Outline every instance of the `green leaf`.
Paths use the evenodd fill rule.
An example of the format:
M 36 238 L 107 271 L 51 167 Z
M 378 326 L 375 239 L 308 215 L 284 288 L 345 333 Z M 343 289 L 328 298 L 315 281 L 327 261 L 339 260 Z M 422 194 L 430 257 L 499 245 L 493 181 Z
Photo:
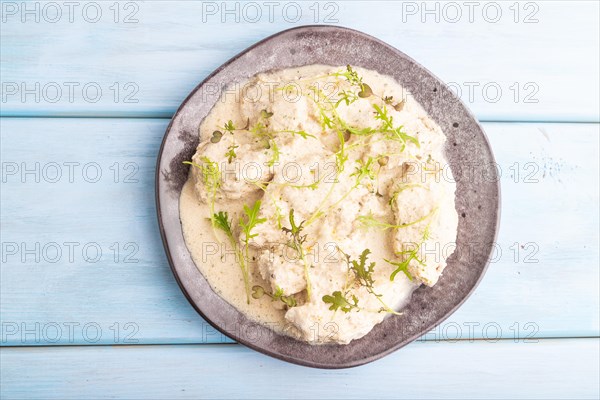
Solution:
M 335 105 L 336 108 L 343 102 L 348 106 L 356 101 L 360 95 L 359 93 L 358 97 L 354 92 L 349 92 L 344 90 L 340 92 L 339 98 Z
M 353 308 L 358 308 L 358 300 L 356 296 L 352 295 L 352 301 L 348 300 L 340 291 L 335 291 L 330 295 L 326 295 L 322 297 L 323 302 L 327 304 L 331 304 L 329 310 L 337 311 L 338 309 L 346 313 L 350 312 Z
M 355 171 L 349 176 L 355 176 L 356 178 L 355 186 L 360 185 L 364 178 L 368 178 L 374 180 L 376 176 L 373 166 L 374 159 L 373 157 L 369 157 L 366 162 L 360 159 L 357 162 L 358 165 L 355 167 Z
M 377 104 L 373 104 L 373 108 L 375 109 L 375 119 L 378 120 L 382 121 L 382 124 L 381 129 L 385 131 L 385 130 L 389 130 L 393 129 L 393 117 L 388 115 L 387 107 L 384 104 L 383 108 L 379 107 Z
M 371 214 L 367 215 L 362 215 L 357 217 L 357 219 L 363 228 L 375 228 L 385 230 L 395 228 L 400 228 L 400 226 L 384 222 L 377 219 Z
M 233 124 L 232 120 L 229 120 L 224 126 L 224 130 L 228 131 L 229 133 L 233 134 L 236 129 L 235 125 Z
M 280 152 L 279 148 L 276 141 L 274 140 L 270 140 L 269 143 L 272 153 L 270 160 L 267 163 L 268 166 L 271 167 L 275 165 L 275 163 L 279 162 Z
M 289 307 L 295 307 L 297 304 L 296 299 L 292 296 L 281 296 L 280 300 Z
M 231 222 L 228 217 L 228 213 L 223 211 L 219 211 L 218 213 L 213 214 L 212 220 L 215 226 L 225 232 L 229 237 L 233 237 L 233 234 L 231 226 Z
M 290 209 L 289 216 L 290 228 L 284 227 L 281 228 L 283 232 L 290 234 L 291 238 L 287 245 L 298 253 L 299 259 L 303 262 L 304 268 L 304 272 L 306 283 L 307 296 L 310 301 L 312 291 L 309 270 L 309 264 L 305 257 L 305 252 L 303 246 L 303 244 L 306 240 L 307 235 L 301 235 L 303 228 L 304 220 L 299 225 L 295 222 L 294 213 L 294 209 Z
M 315 138 L 316 140 L 316 136 L 313 135 L 306 132 L 302 130 L 297 130 L 299 131 L 293 130 L 281 130 L 279 131 L 275 131 L 271 133 L 275 134 L 284 133 L 289 133 L 291 134 L 300 136 L 305 139 L 311 138 Z
M 358 97 L 362 98 L 366 98 L 371 96 L 372 94 L 373 96 L 373 92 L 370 86 L 365 83 L 362 83 L 360 92 L 358 93 Z
M 215 130 L 210 140 L 212 144 L 213 143 L 217 143 L 221 140 L 222 136 L 223 135 L 221 131 Z
M 273 116 L 273 112 L 270 112 L 265 109 L 262 109 L 260 113 L 262 118 L 267 119 Z
M 303 228 L 304 221 L 297 225 L 295 221 L 294 214 L 294 209 L 290 209 L 289 216 L 289 220 L 291 228 L 284 227 L 281 229 L 285 232 L 290 234 L 292 238 L 294 247 L 300 246 L 306 239 L 306 235 L 300 235 Z
M 258 285 L 256 285 L 252 287 L 252 297 L 255 299 L 260 299 L 265 293 L 265 289 Z
M 354 273 L 356 278 L 362 286 L 372 288 L 374 281 L 372 276 L 376 262 L 372 262 L 367 266 L 366 262 L 369 254 L 371 253 L 370 249 L 365 249 L 361 254 L 358 261 L 356 260 L 351 260 L 351 268 Z
M 228 147 L 228 151 L 225 154 L 225 155 L 228 159 L 228 163 L 231 163 L 233 159 L 237 157 L 237 155 L 235 151 L 235 149 L 239 147 L 238 145 L 231 145 Z
M 253 228 L 262 223 L 266 222 L 266 218 L 258 218 L 261 204 L 261 200 L 257 200 L 252 207 L 248 207 L 248 206 L 244 204 L 243 209 L 244 216 L 240 217 L 239 224 L 245 234 L 245 241 L 247 245 L 250 239 L 257 236 L 257 234 L 252 234 L 251 232 Z
M 289 307 L 295 307 L 297 304 L 296 299 L 292 296 L 285 296 L 283 290 L 283 289 L 278 286 L 277 286 L 275 291 L 271 296 L 273 301 L 280 301 L 287 305 Z
M 193 166 L 201 171 L 203 180 L 209 192 L 214 195 L 217 189 L 221 186 L 220 171 L 217 163 L 205 156 L 201 157 L 202 164 L 197 164 L 193 162 L 187 161 L 182 162 L 184 163 Z
M 395 140 L 402 143 L 411 142 L 418 147 L 421 147 L 418 139 L 402 131 L 402 126 L 394 128 L 393 121 L 393 116 L 388 115 L 388 111 L 385 105 L 381 109 L 377 104 L 373 104 L 373 108 L 375 109 L 375 119 L 383 122 L 379 128 L 381 132 L 388 134 L 387 138 L 391 140 Z M 394 108 L 396 108 L 397 104 Z
M 361 87 L 362 83 L 362 78 L 358 75 L 356 71 L 354 71 L 350 65 L 346 65 L 346 71 L 332 73 L 331 76 L 339 77 L 343 77 L 352 85 Z
M 397 268 L 390 276 L 390 281 L 394 280 L 396 275 L 400 272 L 402 272 L 407 276 L 409 280 L 413 281 L 414 277 L 413 279 L 412 275 L 409 273 L 408 268 L 411 260 L 416 258 L 416 254 L 415 252 L 411 252 L 408 258 L 405 260 L 401 262 L 396 262 L 385 259 L 384 260 L 390 264 L 396 266 Z
M 259 299 L 265 295 L 269 296 L 273 301 L 280 301 L 290 308 L 297 305 L 296 299 L 292 296 L 285 296 L 283 291 L 280 287 L 276 286 L 276 291 L 272 294 L 268 292 L 261 286 L 255 285 L 252 289 L 252 297 L 255 299 Z

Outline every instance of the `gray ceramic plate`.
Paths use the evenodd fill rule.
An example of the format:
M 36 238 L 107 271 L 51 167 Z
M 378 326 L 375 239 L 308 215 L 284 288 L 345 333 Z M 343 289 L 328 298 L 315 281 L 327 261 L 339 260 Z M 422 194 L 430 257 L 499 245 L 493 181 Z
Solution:
M 484 274 L 496 235 L 499 217 L 499 187 L 493 155 L 483 130 L 468 109 L 430 72 L 400 51 L 366 34 L 345 28 L 326 26 L 306 26 L 281 32 L 256 44 L 224 64 L 195 88 L 178 110 L 167 130 L 159 153 L 156 177 L 156 193 L 159 224 L 169 263 L 185 295 L 202 317 L 220 331 L 242 344 L 274 357 L 306 366 L 326 368 L 345 368 L 368 363 L 404 346 L 439 324 L 458 308 L 473 291 Z M 441 127 L 448 137 L 446 152 L 452 170 L 457 179 L 456 207 L 460 217 L 456 250 L 439 282 L 432 288 L 422 286 L 416 290 L 401 316 L 391 316 L 377 326 L 366 336 L 347 345 L 314 346 L 275 333 L 266 327 L 251 321 L 215 293 L 194 263 L 184 241 L 179 215 L 179 195 L 188 174 L 188 167 L 181 162 L 190 159 L 198 143 L 198 126 L 221 95 L 213 89 L 235 82 L 241 82 L 260 72 L 311 64 L 342 65 L 350 64 L 374 70 L 393 77 L 408 90 Z

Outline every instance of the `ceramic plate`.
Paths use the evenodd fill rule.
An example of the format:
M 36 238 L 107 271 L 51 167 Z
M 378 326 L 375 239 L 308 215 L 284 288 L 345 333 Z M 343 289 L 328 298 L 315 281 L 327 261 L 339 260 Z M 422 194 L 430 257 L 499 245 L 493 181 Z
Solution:
M 271 356 L 297 364 L 323 368 L 344 368 L 368 363 L 404 346 L 439 324 L 458 308 L 473 291 L 485 272 L 496 235 L 499 217 L 499 182 L 491 149 L 482 128 L 461 101 L 434 75 L 402 52 L 375 38 L 351 29 L 327 26 L 305 26 L 284 31 L 255 44 L 220 67 L 195 88 L 178 109 L 165 134 L 158 158 L 156 174 L 156 195 L 159 224 L 163 241 L 170 265 L 183 292 L 202 317 L 217 329 L 240 343 Z M 401 316 L 391 316 L 378 325 L 367 335 L 346 345 L 311 345 L 276 333 L 266 327 L 248 319 L 214 292 L 194 263 L 184 241 L 179 214 L 179 195 L 188 175 L 188 166 L 181 163 L 191 158 L 199 141 L 198 127 L 220 96 L 220 88 L 232 83 L 243 82 L 257 73 L 311 64 L 323 64 L 337 66 L 349 64 L 374 70 L 393 77 L 410 92 L 440 126 L 447 136 L 446 155 L 457 181 L 456 206 L 459 216 L 457 247 L 438 283 L 433 288 L 422 286 L 414 292 Z

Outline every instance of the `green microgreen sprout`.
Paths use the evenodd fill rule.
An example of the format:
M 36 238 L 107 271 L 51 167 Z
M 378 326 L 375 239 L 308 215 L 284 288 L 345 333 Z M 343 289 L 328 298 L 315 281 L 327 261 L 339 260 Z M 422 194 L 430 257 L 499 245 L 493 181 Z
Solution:
M 412 260 L 416 259 L 416 253 L 410 252 L 407 256 L 404 261 L 396 262 L 398 261 L 392 261 L 385 259 L 384 260 L 393 266 L 397 267 L 390 276 L 390 281 L 394 281 L 395 277 L 399 272 L 403 272 L 410 281 L 414 279 L 408 270 L 409 265 Z M 423 263 L 420 260 L 419 262 Z
M 248 260 L 249 258 L 249 248 L 250 240 L 259 235 L 251 231 L 258 225 L 264 223 L 268 219 L 259 217 L 261 202 L 262 201 L 258 200 L 250 207 L 244 204 L 243 207 L 243 216 L 240 217 L 239 221 L 239 225 L 244 235 L 243 239 L 244 243 L 245 255 L 245 259 Z
M 431 217 L 437 210 L 437 206 L 428 213 L 422 217 L 410 222 L 399 224 L 390 224 L 386 222 L 376 219 L 372 214 L 358 216 L 357 219 L 363 228 L 374 228 L 383 230 L 392 229 L 402 229 L 419 223 Z
M 395 190 L 390 197 L 388 204 L 391 206 L 396 202 L 398 197 L 403 191 L 415 188 L 419 188 L 423 189 L 428 190 L 426 187 L 420 184 L 407 183 L 407 184 L 402 185 Z
M 322 179 L 322 178 L 310 184 L 298 185 L 291 184 L 287 183 L 283 185 L 298 189 L 303 189 L 307 188 L 312 190 L 316 190 Z
M 324 295 L 322 298 L 323 302 L 327 304 L 331 304 L 329 310 L 335 311 L 340 310 L 346 313 L 350 312 L 353 309 L 359 309 L 358 302 L 359 302 L 358 298 L 353 294 L 349 300 L 348 293 L 344 293 L 343 295 L 341 291 L 335 291 L 330 295 Z
M 215 227 L 223 231 L 229 239 L 234 240 L 234 237 L 231 222 L 228 216 L 228 212 L 220 211 L 214 214 L 212 219 L 214 223 Z
M 339 150 L 335 153 L 337 172 L 336 179 L 322 201 L 320 206 L 308 220 L 297 224 L 294 218 L 294 209 L 289 210 L 289 228 L 281 226 L 281 208 L 276 204 L 278 227 L 291 236 L 287 245 L 296 250 L 303 263 L 307 289 L 307 298 L 311 298 L 311 288 L 308 265 L 304 247 L 307 235 L 302 233 L 304 228 L 326 213 L 327 199 L 334 191 L 334 187 L 349 158 L 348 151 L 360 146 L 360 140 L 354 140 L 350 145 L 346 143 L 352 135 L 367 137 L 377 133 L 385 134 L 381 140 L 395 140 L 402 144 L 402 152 L 409 141 L 419 147 L 418 140 L 402 131 L 402 126 L 395 127 L 392 116 L 388 114 L 387 105 L 399 112 L 404 105 L 404 101 L 395 103 L 392 96 L 381 97 L 374 93 L 372 89 L 349 64 L 344 71 L 326 75 L 345 79 L 356 90 L 342 90 L 336 100 L 326 96 L 323 102 L 315 100 L 318 110 L 319 119 L 323 130 L 330 129 L 335 131 L 339 139 Z M 186 162 L 202 170 L 202 177 L 211 198 L 211 209 L 213 228 L 217 228 L 225 233 L 238 255 L 246 289 L 247 301 L 250 295 L 248 269 L 247 265 L 249 241 L 258 234 L 252 232 L 254 227 L 265 222 L 267 218 L 259 218 L 260 200 L 251 207 L 244 205 L 244 213 L 239 220 L 239 229 L 244 232 L 243 242 L 246 257 L 243 256 L 241 246 L 234 236 L 231 223 L 226 212 L 214 213 L 214 204 L 217 190 L 221 184 L 218 164 L 202 156 L 202 165 Z M 248 130 L 265 143 L 265 147 L 272 150 L 272 156 L 267 165 L 272 166 L 279 161 L 280 151 L 275 139 L 277 134 L 287 133 L 305 138 L 317 138 L 303 130 L 269 130 L 269 120 L 274 114 L 264 108 L 255 126 L 250 128 L 250 118 L 242 130 Z M 382 106 L 373 103 L 375 119 L 382 123 L 376 128 L 351 126 L 340 116 L 336 109 L 343 103 L 348 106 L 360 99 L 372 97 L 379 97 L 383 102 Z M 373 273 L 376 264 L 366 262 L 371 250 L 366 248 L 356 261 L 347 256 L 348 270 L 353 272 L 355 282 L 377 298 L 385 306 L 378 311 L 397 313 L 383 303 L 381 296 L 375 292 Z M 370 156 L 366 161 L 358 160 L 356 169 L 350 176 L 357 178 L 351 190 L 357 187 L 366 179 L 375 180 L 378 174 L 374 167 L 376 160 L 380 170 L 389 160 L 389 156 L 381 155 L 374 158 Z M 330 305 L 329 309 L 334 311 L 340 309 L 344 312 L 361 309 L 358 305 L 358 298 L 345 286 L 343 291 L 335 291 L 330 295 L 323 296 L 323 301 Z M 253 286 L 252 297 L 259 298 L 266 294 L 274 301 L 281 301 L 289 307 L 296 306 L 296 301 L 293 296 L 284 296 L 283 291 L 278 286 L 274 293 L 269 293 L 260 286 Z M 371 215 L 358 217 L 363 226 L 384 229 L 398 229 L 421 222 L 434 212 L 408 224 L 394 225 L 379 221 Z M 385 261 L 398 267 L 390 277 L 391 281 L 401 270 L 412 280 L 407 268 L 411 260 L 421 261 L 416 256 L 416 250 L 399 253 L 405 256 L 403 261 Z M 225 131 L 231 134 L 238 130 L 231 119 L 219 130 L 214 130 L 210 143 L 219 143 Z M 234 150 L 240 146 L 230 145 L 225 155 L 230 163 L 238 156 Z M 319 181 L 309 185 L 290 185 L 294 187 L 315 189 Z M 347 192 L 338 200 L 334 202 L 334 207 L 351 192 Z M 398 194 L 393 194 L 390 204 L 395 200 Z M 315 94 L 323 94 L 317 88 Z M 429 234 L 427 226 L 424 238 Z
M 368 257 L 371 252 L 370 249 L 365 249 L 360 255 L 358 260 L 351 260 L 349 255 L 345 254 L 348 270 L 352 272 L 354 276 L 354 280 L 359 286 L 364 287 L 367 292 L 375 297 L 383 306 L 376 312 L 386 312 L 398 315 L 400 314 L 388 306 L 382 299 L 382 295 L 377 293 L 374 286 L 375 282 L 373 275 L 376 263 L 367 261 Z M 359 301 L 356 295 L 351 293 L 347 283 L 343 291 L 335 291 L 330 295 L 326 295 L 322 297 L 323 302 L 330 305 L 329 309 L 335 311 L 340 310 L 347 313 L 354 309 L 358 311 L 363 310 L 358 304 Z
M 394 280 L 396 275 L 400 272 L 402 272 L 406 275 L 409 280 L 413 281 L 414 279 L 408 270 L 411 261 L 414 260 L 421 265 L 425 267 L 425 263 L 418 257 L 418 253 L 421 247 L 426 240 L 429 239 L 430 233 L 430 222 L 425 228 L 422 235 L 420 243 L 419 243 L 411 249 L 399 253 L 399 255 L 403 257 L 403 261 L 392 261 L 385 259 L 385 261 L 392 265 L 397 267 L 390 276 L 390 281 Z
M 235 151 L 236 148 L 240 148 L 239 147 L 238 145 L 233 145 L 233 144 L 228 147 L 228 151 L 225 153 L 225 157 L 227 157 L 228 161 L 228 163 L 231 163 L 233 159 L 237 157 L 237 155 Z
M 270 293 L 263 288 L 263 287 L 259 285 L 255 285 L 252 289 L 253 292 L 251 296 L 255 299 L 259 299 L 266 295 L 272 299 L 272 301 L 280 301 L 285 304 L 289 308 L 297 306 L 297 302 L 294 296 L 285 296 L 283 291 L 284 290 L 277 286 L 274 293 Z
M 283 133 L 289 133 L 291 134 L 300 136 L 305 139 L 312 138 L 316 139 L 316 136 L 313 135 L 308 133 L 303 130 L 280 130 L 278 131 L 277 131 L 272 132 L 276 134 Z
M 271 149 L 272 153 L 271 158 L 267 161 L 267 165 L 270 167 L 274 166 L 279 160 L 280 152 L 278 145 L 274 138 L 278 135 L 286 133 L 299 136 L 305 139 L 311 138 L 315 138 L 317 137 L 302 130 L 269 130 L 269 125 L 267 120 L 273 116 L 273 112 L 263 109 L 260 113 L 260 118 L 250 130 L 251 133 L 259 139 L 257 140 L 264 142 L 265 149 Z
M 216 198 L 216 194 L 221 185 L 221 176 L 218 164 L 206 156 L 202 156 L 201 159 L 202 163 L 200 165 L 190 161 L 184 161 L 183 164 L 187 164 L 199 169 L 201 171 L 202 179 L 209 194 L 210 198 L 210 206 L 211 214 L 214 214 L 214 205 Z
M 217 143 L 221 140 L 222 136 L 223 135 L 221 131 L 215 130 L 210 140 L 211 143 Z
M 381 310 L 387 312 L 399 315 L 401 315 L 389 307 L 382 299 L 382 295 L 375 292 L 373 275 L 376 262 L 370 262 L 367 266 L 367 261 L 368 255 L 372 252 L 368 249 L 365 249 L 359 257 L 359 260 L 351 260 L 348 258 L 350 268 L 354 274 L 357 282 L 367 290 L 367 292 L 376 297 L 383 307 Z
M 243 206 L 243 215 L 239 220 L 239 226 L 244 234 L 243 243 L 244 241 L 244 252 L 240 247 L 234 236 L 232 225 L 232 221 L 228 218 L 228 213 L 222 211 L 213 214 L 212 220 L 215 227 L 219 229 L 225 233 L 235 251 L 240 264 L 246 290 L 247 302 L 249 303 L 250 294 L 249 281 L 249 275 L 246 262 L 249 258 L 249 241 L 258 235 L 251 231 L 258 225 L 265 222 L 267 218 L 258 218 L 261 203 L 260 200 L 255 202 L 253 207 Z
M 420 144 L 418 139 L 403 132 L 402 126 L 394 127 L 393 121 L 393 117 L 388 114 L 387 106 L 380 107 L 376 104 L 373 104 L 373 108 L 375 109 L 375 119 L 382 121 L 381 125 L 379 129 L 381 132 L 386 133 L 389 140 L 393 140 L 401 142 L 403 146 L 402 149 L 404 149 L 404 147 L 407 142 L 411 142 L 420 148 Z
M 348 106 L 356 101 L 359 97 L 358 95 L 353 92 L 342 90 L 339 94 L 339 98 L 335 105 L 336 109 L 342 102 L 345 103 L 347 107 Z
M 287 245 L 296 251 L 300 259 L 303 263 L 307 290 L 307 297 L 310 301 L 312 291 L 309 273 L 309 265 L 306 259 L 305 253 L 303 245 L 306 240 L 307 236 L 306 234 L 302 235 L 304 221 L 298 225 L 295 221 L 294 214 L 294 209 L 290 209 L 289 214 L 289 218 L 290 228 L 284 227 L 280 228 L 286 233 L 289 234 L 291 238 Z
M 363 83 L 361 87 L 362 87 L 360 92 L 358 93 L 358 97 L 362 98 L 366 98 L 371 96 L 372 94 L 373 96 L 373 92 L 369 85 L 365 83 Z
M 224 130 L 230 133 L 230 134 L 234 134 L 234 132 L 236 129 L 235 125 L 233 124 L 232 120 L 229 120 L 228 122 L 224 124 Z
M 266 222 L 267 218 L 259 218 L 261 202 L 262 201 L 258 200 L 250 207 L 246 205 L 243 206 L 243 212 L 244 216 L 240 217 L 239 224 L 244 234 L 244 238 L 245 246 L 248 247 L 249 241 L 253 238 L 257 236 L 257 234 L 251 232 L 258 225 Z
M 261 118 L 268 119 L 273 116 L 273 112 L 269 112 L 268 110 L 264 109 L 260 111 Z
M 404 107 L 405 102 L 406 101 L 402 100 L 396 103 L 393 102 L 393 96 L 385 96 L 383 99 L 384 103 L 393 107 L 396 111 L 401 112 Z
M 337 200 L 325 208 L 325 202 L 321 202 L 321 205 L 309 220 L 307 224 L 314 222 L 315 219 L 325 214 L 334 208 L 345 199 L 357 188 L 362 184 L 365 178 L 372 180 L 376 180 L 377 174 L 373 169 L 374 157 L 369 157 L 365 163 L 362 159 L 357 161 L 358 165 L 350 176 L 355 176 L 355 182 L 353 186 Z
M 374 158 L 369 156 L 366 162 L 360 159 L 357 162 L 358 165 L 355 167 L 355 171 L 349 176 L 355 176 L 356 178 L 354 187 L 358 187 L 366 177 L 371 180 L 374 180 L 376 176 L 376 173 L 373 168 L 374 166 Z
M 370 87 L 370 86 L 363 82 L 362 79 L 354 69 L 348 64 L 345 71 L 333 73 L 330 75 L 332 76 L 345 78 L 352 86 L 356 86 L 359 90 L 357 96 L 361 98 L 365 98 L 371 96 L 373 92 Z
M 249 277 L 246 263 L 246 259 L 235 238 L 232 227 L 232 222 L 229 218 L 228 213 L 220 210 L 218 213 L 214 213 L 212 217 L 213 226 L 224 232 L 235 252 L 236 256 L 239 261 L 239 265 L 242 273 L 246 292 L 247 303 L 249 304 L 250 298 Z

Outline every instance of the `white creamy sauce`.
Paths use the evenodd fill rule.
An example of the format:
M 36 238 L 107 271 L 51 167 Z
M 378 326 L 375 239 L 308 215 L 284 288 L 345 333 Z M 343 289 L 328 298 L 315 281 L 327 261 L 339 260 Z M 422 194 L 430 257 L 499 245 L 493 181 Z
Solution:
M 438 125 L 430 119 L 420 105 L 393 79 L 365 69 L 315 65 L 256 75 L 249 82 L 228 89 L 200 126 L 200 143 L 180 199 L 180 215 L 185 239 L 194 261 L 216 293 L 249 317 L 278 331 L 313 343 L 347 343 L 368 333 L 373 327 L 408 301 L 413 290 L 421 284 L 434 286 L 445 267 L 448 255 L 439 249 L 455 242 L 458 220 L 454 202 L 455 186 L 443 152 L 445 137 Z M 256 211 L 247 242 L 245 232 L 254 205 Z M 226 222 L 230 237 L 212 216 L 224 212 L 217 221 Z M 248 282 L 246 287 L 243 270 L 247 270 Z

